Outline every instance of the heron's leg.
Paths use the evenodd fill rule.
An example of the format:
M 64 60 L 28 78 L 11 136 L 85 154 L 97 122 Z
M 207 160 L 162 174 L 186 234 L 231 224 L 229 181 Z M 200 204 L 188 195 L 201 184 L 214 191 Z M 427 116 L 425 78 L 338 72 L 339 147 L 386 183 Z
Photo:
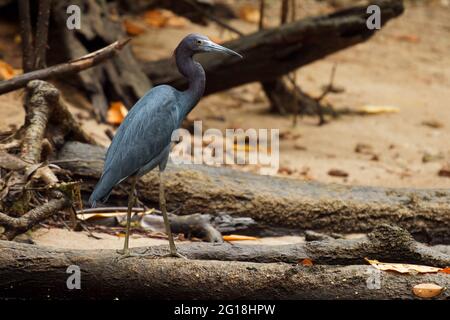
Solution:
M 170 251 L 170 255 L 173 256 L 180 256 L 177 252 L 173 237 L 171 230 L 170 223 L 168 218 L 166 205 L 165 194 L 164 186 L 163 171 L 161 170 L 159 171 L 160 185 L 159 194 L 160 208 L 162 212 L 165 226 L 166 232 L 168 235 Z
M 131 185 L 128 198 L 127 220 L 126 225 L 126 233 L 124 245 L 124 249 L 120 253 L 127 255 L 129 254 L 129 237 L 130 233 L 131 217 L 132 209 L 134 205 L 135 195 L 135 191 L 136 185 L 138 178 L 139 177 L 135 176 L 131 178 Z

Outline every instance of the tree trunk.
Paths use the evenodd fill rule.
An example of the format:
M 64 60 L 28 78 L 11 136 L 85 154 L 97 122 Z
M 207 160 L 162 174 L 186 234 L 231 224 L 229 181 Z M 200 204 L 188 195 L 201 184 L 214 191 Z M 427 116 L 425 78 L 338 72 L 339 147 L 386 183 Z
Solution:
M 0 297 L 12 298 L 91 299 L 130 299 L 134 298 L 159 299 L 392 299 L 415 299 L 411 289 L 416 284 L 431 282 L 445 288 L 450 285 L 450 278 L 446 273 L 412 274 L 405 275 L 392 272 L 381 272 L 368 265 L 329 265 L 330 259 L 340 263 L 362 260 L 367 253 L 371 258 L 390 257 L 399 262 L 437 262 L 442 265 L 448 264 L 449 256 L 415 243 L 405 231 L 388 226 L 384 226 L 369 236 L 369 240 L 342 240 L 335 243 L 328 241 L 315 241 L 305 245 L 269 246 L 235 245 L 228 244 L 214 245 L 199 243 L 179 245 L 179 251 L 193 260 L 162 257 L 169 252 L 167 247 L 133 248 L 131 257 L 123 258 L 113 250 L 62 250 L 4 241 L 0 241 Z M 71 273 L 67 271 L 69 266 L 78 267 L 81 273 L 80 280 L 81 290 L 68 290 L 67 280 Z M 448 299 L 450 294 L 447 289 L 434 299 Z M 313 258 L 313 266 L 304 266 L 296 263 Z
M 74 59 L 99 49 L 118 40 L 122 40 L 127 37 L 122 26 L 120 19 L 114 11 L 114 4 L 109 4 L 105 1 L 83 0 L 65 0 L 56 1 L 52 10 L 53 22 L 54 27 L 51 29 L 54 33 L 50 40 L 49 58 L 54 63 L 59 63 Z M 70 83 L 82 88 L 87 92 L 93 104 L 95 113 L 99 119 L 105 120 L 110 101 L 121 101 L 130 109 L 138 99 L 143 96 L 152 84 L 141 69 L 129 47 L 125 47 L 118 56 L 96 67 L 79 73 Z M 67 17 L 66 8 L 70 5 L 78 5 L 82 10 L 81 30 L 69 30 L 66 25 Z
M 309 63 L 323 58 L 328 55 L 365 41 L 374 35 L 376 30 L 369 30 L 366 25 L 367 13 L 367 6 L 361 6 L 339 11 L 333 14 L 302 20 L 284 25 L 278 28 L 263 30 L 223 44 L 225 46 L 242 54 L 244 59 L 220 56 L 212 54 L 202 55 L 198 57 L 206 72 L 207 81 L 205 94 L 211 94 L 244 84 L 257 81 L 271 81 Z M 186 80 L 177 70 L 171 58 L 154 62 L 143 63 L 143 70 L 152 81 L 156 85 L 165 83 L 179 88 L 185 88 L 187 84 Z M 383 25 L 402 14 L 404 9 L 401 0 L 379 0 L 372 3 L 379 5 L 381 9 L 381 20 Z
M 388 188 L 333 185 L 256 175 L 224 168 L 211 167 L 200 165 L 174 165 L 169 163 L 166 172 L 166 195 L 168 207 L 172 210 L 177 209 L 181 214 L 204 213 L 213 214 L 223 212 L 233 215 L 250 217 L 261 223 L 294 228 L 346 233 L 371 231 L 375 226 L 384 223 L 397 225 L 407 230 L 418 239 L 435 243 L 450 243 L 450 191 L 443 189 L 416 189 L 406 188 L 398 189 Z M 60 166 L 71 171 L 75 178 L 83 179 L 82 188 L 90 193 L 102 171 L 105 149 L 75 142 L 65 144 L 59 154 Z M 158 204 L 158 177 L 156 172 L 151 172 L 140 179 L 137 187 L 139 198 L 144 202 L 153 205 Z M 113 195 L 126 199 L 126 187 L 118 187 L 114 188 Z

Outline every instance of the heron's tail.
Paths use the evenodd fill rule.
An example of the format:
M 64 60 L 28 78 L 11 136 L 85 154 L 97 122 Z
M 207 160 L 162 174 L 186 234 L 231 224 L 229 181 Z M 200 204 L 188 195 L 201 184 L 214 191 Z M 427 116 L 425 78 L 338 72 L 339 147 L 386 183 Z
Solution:
M 114 183 L 110 182 L 108 178 L 108 174 L 104 173 L 95 187 L 89 199 L 89 204 L 92 208 L 96 208 L 97 202 L 99 202 L 103 203 L 107 201 L 113 188 L 116 183 Z

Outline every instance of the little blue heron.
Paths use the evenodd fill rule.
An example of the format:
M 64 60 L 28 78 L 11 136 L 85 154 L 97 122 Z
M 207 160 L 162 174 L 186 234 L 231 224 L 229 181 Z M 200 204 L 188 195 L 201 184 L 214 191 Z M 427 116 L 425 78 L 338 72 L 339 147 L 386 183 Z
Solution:
M 171 137 L 174 130 L 178 129 L 186 116 L 196 105 L 204 93 L 205 85 L 205 73 L 200 63 L 193 60 L 193 54 L 207 52 L 222 52 L 242 58 L 241 55 L 229 49 L 214 43 L 205 36 L 198 34 L 190 34 L 183 39 L 177 47 L 175 51 L 176 64 L 180 73 L 188 79 L 189 85 L 188 90 L 180 91 L 168 85 L 156 86 L 145 94 L 132 108 L 118 129 L 107 152 L 102 175 L 89 200 L 90 205 L 94 207 L 98 201 L 105 203 L 114 187 L 129 177 L 131 181 L 131 186 L 128 197 L 128 203 L 126 233 L 123 254 L 129 255 L 129 240 L 131 213 L 134 203 L 136 183 L 141 176 L 159 166 L 159 200 L 166 230 L 168 235 L 171 255 L 178 256 L 168 220 L 164 191 L 163 172 L 167 164 L 171 143 Z

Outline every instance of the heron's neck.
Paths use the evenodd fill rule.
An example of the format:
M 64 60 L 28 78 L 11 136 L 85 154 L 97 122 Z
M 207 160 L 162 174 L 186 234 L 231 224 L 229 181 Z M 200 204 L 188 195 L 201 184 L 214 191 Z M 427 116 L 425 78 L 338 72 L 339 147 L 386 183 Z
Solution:
M 186 116 L 196 105 L 203 95 L 205 88 L 205 73 L 201 65 L 193 59 L 192 54 L 186 51 L 181 48 L 181 50 L 177 50 L 176 55 L 176 61 L 178 69 L 182 75 L 186 77 L 188 80 L 189 85 L 188 89 L 182 92 L 183 98 L 185 103 L 183 103 L 183 115 Z

